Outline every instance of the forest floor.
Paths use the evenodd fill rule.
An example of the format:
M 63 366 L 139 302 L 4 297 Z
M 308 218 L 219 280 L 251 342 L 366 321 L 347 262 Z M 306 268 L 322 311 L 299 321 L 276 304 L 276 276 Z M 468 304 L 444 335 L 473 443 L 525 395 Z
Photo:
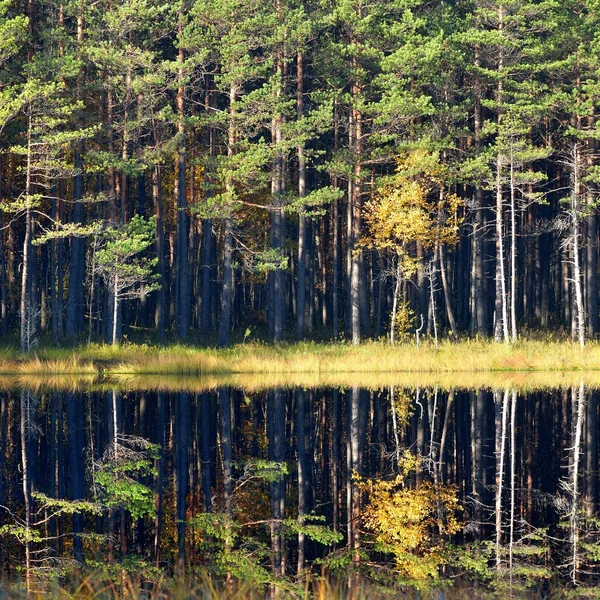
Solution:
M 217 385 L 238 383 L 247 387 L 265 387 L 281 385 L 357 385 L 366 386 L 407 385 L 441 385 L 445 387 L 475 387 L 506 384 L 521 387 L 549 387 L 559 385 L 575 385 L 581 382 L 600 388 L 600 342 L 589 342 L 583 350 L 576 344 L 565 341 L 522 341 L 508 345 L 479 340 L 457 342 L 443 341 L 438 348 L 429 343 L 422 343 L 418 350 L 414 344 L 403 343 L 394 346 L 381 342 L 367 342 L 356 346 L 345 343 L 332 344 L 298 343 L 272 345 L 248 343 L 221 349 L 177 345 L 169 346 L 154 346 L 128 343 L 116 346 L 93 344 L 69 348 L 43 347 L 24 355 L 12 347 L 0 347 L 0 375 L 17 377 L 58 378 L 70 376 L 118 379 L 135 387 L 153 382 L 155 387 L 166 386 L 170 377 L 174 381 L 167 387 L 182 389 L 196 386 L 199 378 L 212 381 Z

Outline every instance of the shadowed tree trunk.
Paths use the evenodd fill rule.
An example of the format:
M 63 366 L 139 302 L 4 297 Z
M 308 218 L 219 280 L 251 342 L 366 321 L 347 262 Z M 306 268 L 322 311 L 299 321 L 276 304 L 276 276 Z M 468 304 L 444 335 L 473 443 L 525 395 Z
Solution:
M 71 487 L 71 496 L 73 500 L 82 500 L 85 496 L 85 451 L 86 447 L 85 434 L 84 401 L 81 394 L 73 393 L 66 393 L 66 407 Z M 84 520 L 82 513 L 73 513 L 73 553 L 75 560 L 81 563 L 84 562 L 83 540 L 79 534 L 83 533 Z

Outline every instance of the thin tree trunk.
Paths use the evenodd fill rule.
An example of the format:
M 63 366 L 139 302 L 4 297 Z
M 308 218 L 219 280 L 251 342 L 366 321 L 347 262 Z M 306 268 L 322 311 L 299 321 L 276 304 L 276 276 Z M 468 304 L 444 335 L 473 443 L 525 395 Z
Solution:
M 390 344 L 394 346 L 395 338 L 396 317 L 397 313 L 398 297 L 400 292 L 401 276 L 401 259 L 399 255 L 397 258 L 397 264 L 394 291 L 394 295 L 392 307 L 392 312 L 390 326 Z
M 437 249 L 437 253 L 444 297 L 444 301 L 446 309 L 446 313 L 451 331 L 451 338 L 454 339 L 457 333 L 457 326 L 454 314 L 446 269 L 444 248 L 443 244 L 438 244 Z
M 508 388 L 504 393 L 502 402 L 501 423 L 499 446 L 497 453 L 496 492 L 495 507 L 495 522 L 496 538 L 495 542 L 496 554 L 495 560 L 496 564 L 496 569 L 501 570 L 501 552 L 502 530 L 502 497 L 503 489 L 504 467 L 508 414 L 509 394 Z
M 176 100 L 178 116 L 178 146 L 176 192 L 176 203 L 177 213 L 176 226 L 177 230 L 176 235 L 177 240 L 176 245 L 177 252 L 176 261 L 176 284 L 177 306 L 176 312 L 177 326 L 177 334 L 181 340 L 185 340 L 188 335 L 190 312 L 189 276 L 188 253 L 188 239 L 189 238 L 187 208 L 186 171 L 186 138 L 184 120 L 185 116 L 184 57 L 184 48 L 180 46 L 178 54 L 178 87 Z M 180 22 L 179 29 L 179 37 L 183 35 L 183 26 Z
M 228 344 L 229 338 L 229 330 L 231 326 L 231 314 L 233 290 L 232 280 L 233 274 L 232 264 L 233 246 L 233 220 L 231 215 L 225 219 L 224 226 L 224 253 L 223 276 L 223 283 L 221 299 L 221 313 L 219 326 L 218 345 L 222 347 Z M 234 113 L 237 99 L 237 89 L 233 81 L 230 86 L 229 99 L 228 149 L 228 159 L 234 156 L 237 138 Z M 226 190 L 232 196 L 234 192 L 233 183 L 229 177 L 226 183 Z
M 494 335 L 496 343 L 503 339 L 508 345 L 509 339 L 507 305 L 507 298 L 504 251 L 503 212 L 503 178 L 504 166 L 502 157 L 499 150 L 496 159 L 496 271 L 495 326 Z M 498 65 L 498 80 L 496 101 L 500 107 L 503 103 L 503 81 L 504 59 L 501 50 Z M 498 10 L 498 28 L 500 35 L 503 35 L 504 25 L 505 9 L 502 4 Z M 497 120 L 500 127 L 502 121 L 502 109 L 499 108 Z
M 496 273 L 495 326 L 495 342 L 503 341 L 509 343 L 508 321 L 506 295 L 506 280 L 504 260 L 503 208 L 503 186 L 502 181 L 503 165 L 502 158 L 498 155 L 496 163 L 496 167 L 497 171 L 496 176 Z
M 298 521 L 301 528 L 304 523 L 304 518 L 306 511 L 306 470 L 307 466 L 306 462 L 305 435 L 305 392 L 302 388 L 298 388 L 296 395 L 297 407 L 297 429 L 296 433 L 297 439 L 298 469 Z M 299 531 L 298 536 L 297 574 L 301 575 L 304 569 L 305 551 L 305 536 L 303 531 Z
M 31 243 L 33 224 L 33 219 L 31 207 L 32 179 L 32 124 L 31 109 L 30 107 L 28 118 L 27 143 L 26 189 L 25 234 L 23 244 L 23 256 L 21 282 L 20 315 L 20 338 L 21 352 L 25 352 L 29 350 L 30 339 L 28 339 L 28 323 L 32 318 L 31 314 L 32 310 L 31 303 L 31 299 L 29 295 L 29 256 L 31 249 Z
M 579 549 L 580 543 L 579 520 L 579 470 L 582 436 L 584 413 L 585 415 L 585 390 L 583 382 L 581 381 L 577 395 L 574 387 L 572 390 L 573 403 L 577 406 L 577 414 L 573 421 L 575 428 L 572 447 L 573 457 L 571 464 L 571 479 L 570 483 L 571 493 L 571 505 L 569 517 L 570 522 L 571 554 L 571 566 L 570 579 L 574 585 L 578 585 L 579 575 Z
M 296 308 L 297 326 L 297 338 L 301 340 L 304 336 L 305 315 L 306 311 L 305 303 L 306 293 L 306 260 L 307 230 L 306 217 L 303 213 L 305 207 L 301 207 L 301 211 L 299 215 L 298 252 L 297 309 Z M 304 59 L 302 51 L 299 51 L 297 55 L 297 117 L 299 121 L 302 119 L 304 110 Z M 297 147 L 298 163 L 298 195 L 300 199 L 304 198 L 306 194 L 306 164 L 304 143 L 302 143 Z
M 360 259 L 357 245 L 360 239 L 361 229 L 361 176 L 362 132 L 362 115 L 357 109 L 353 109 L 354 159 L 354 180 L 352 184 L 352 241 L 350 290 L 351 304 L 351 322 L 352 344 L 359 344 L 361 340 L 361 317 L 360 312 L 361 298 Z M 355 84 L 354 93 L 357 98 L 360 90 Z
M 511 332 L 512 342 L 516 342 L 518 337 L 517 332 L 516 309 L 517 283 L 517 235 L 516 230 L 517 226 L 516 215 L 516 199 L 515 197 L 516 189 L 514 169 L 514 161 L 511 156 L 510 169 L 510 206 L 511 228 L 511 258 L 510 287 L 511 285 L 510 300 Z
M 163 224 L 163 211 L 161 193 L 161 174 L 159 165 L 154 165 L 152 169 L 152 192 L 154 211 L 156 218 L 156 235 L 155 248 L 158 261 L 157 264 L 157 270 L 159 277 L 160 288 L 157 292 L 157 296 L 155 322 L 158 332 L 159 343 L 163 343 L 165 339 L 166 295 L 167 283 L 165 273 L 164 225 Z M 156 144 L 158 147 L 158 140 L 155 132 L 155 138 Z
M 116 345 L 118 340 L 117 335 L 118 316 L 119 310 L 118 284 L 118 278 L 119 277 L 115 276 L 115 281 L 113 287 L 113 303 L 112 326 L 112 344 Z
M 434 338 L 435 347 L 438 348 L 438 333 L 436 313 L 435 292 L 435 285 L 436 287 L 435 278 L 435 261 L 431 260 L 429 264 L 430 284 L 430 310 L 429 310 L 431 319 L 430 322 L 433 328 Z
M 31 556 L 31 490 L 28 467 L 27 445 L 28 431 L 28 411 L 29 393 L 21 389 L 20 398 L 20 431 L 21 453 L 22 484 L 22 488 L 24 499 L 24 510 L 25 514 L 24 518 L 25 540 L 25 571 L 26 589 L 28 596 L 31 592 L 32 575 Z
M 579 204 L 581 193 L 580 158 L 579 142 L 575 141 L 574 148 L 572 165 L 573 185 L 573 191 L 571 195 L 571 240 L 573 275 L 573 280 L 575 300 L 576 312 L 575 316 L 577 337 L 581 348 L 585 346 L 585 314 L 583 304 L 582 282 L 581 277 L 580 254 L 580 218 L 579 214 L 580 208 Z
M 225 220 L 224 244 L 223 281 L 221 312 L 218 341 L 218 346 L 223 347 L 229 344 L 229 332 L 231 325 L 232 297 L 233 293 L 233 272 L 232 263 L 233 245 L 232 222 L 230 218 Z
M 510 446 L 511 450 L 510 457 L 510 521 L 509 544 L 509 566 L 511 581 L 512 581 L 513 560 L 514 538 L 515 512 L 516 507 L 515 502 L 516 470 L 516 417 L 517 391 L 513 389 L 511 401 L 510 426 Z

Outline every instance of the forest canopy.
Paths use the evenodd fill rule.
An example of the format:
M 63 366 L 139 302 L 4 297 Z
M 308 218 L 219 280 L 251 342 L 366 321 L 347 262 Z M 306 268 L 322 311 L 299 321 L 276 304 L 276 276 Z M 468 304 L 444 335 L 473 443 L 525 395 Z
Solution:
M 234 338 L 359 340 L 393 335 L 401 316 L 403 334 L 421 327 L 430 334 L 493 336 L 497 341 L 515 341 L 523 331 L 555 329 L 580 341 L 598 336 L 598 128 L 600 7 L 596 0 L 353 1 L 241 0 L 126 0 L 86 3 L 79 0 L 0 1 L 0 318 L 3 337 L 18 332 L 22 351 L 44 341 L 117 340 L 125 334 L 161 342 L 167 339 L 226 345 Z M 128 241 L 127 271 L 136 275 L 123 289 L 115 285 L 117 252 Z

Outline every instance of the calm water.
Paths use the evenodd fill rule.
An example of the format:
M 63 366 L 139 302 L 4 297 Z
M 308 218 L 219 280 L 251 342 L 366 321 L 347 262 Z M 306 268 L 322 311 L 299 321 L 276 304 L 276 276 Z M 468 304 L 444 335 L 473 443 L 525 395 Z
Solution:
M 202 570 L 262 582 L 271 577 L 291 577 L 300 570 L 337 573 L 359 568 L 365 577 L 384 578 L 383 573 L 406 575 L 406 554 L 396 555 L 374 544 L 377 532 L 365 520 L 377 480 L 392 480 L 406 463 L 406 451 L 421 459 L 394 490 L 401 506 L 412 506 L 410 493 L 428 489 L 439 498 L 426 530 L 431 541 L 401 552 L 424 557 L 436 543 L 451 547 L 436 570 L 443 576 L 460 576 L 467 583 L 478 579 L 473 562 L 509 581 L 528 580 L 542 590 L 551 583 L 595 585 L 598 531 L 598 392 L 581 386 L 540 392 L 387 387 L 382 389 L 279 389 L 257 392 L 225 387 L 205 393 L 107 390 L 62 392 L 18 389 L 0 392 L 0 516 L 5 535 L 0 538 L 0 561 L 5 578 L 27 565 L 34 577 L 75 560 L 93 566 L 99 563 L 123 564 L 138 577 L 151 579 L 161 572 Z M 453 514 L 460 527 L 448 536 L 440 525 L 448 520 L 438 494 L 450 489 L 459 502 Z M 91 504 L 71 508 L 52 499 L 85 500 Z M 404 538 L 417 529 L 409 520 L 400 521 Z M 360 488 L 353 473 L 370 482 Z M 297 526 L 300 521 L 315 526 L 314 530 Z

